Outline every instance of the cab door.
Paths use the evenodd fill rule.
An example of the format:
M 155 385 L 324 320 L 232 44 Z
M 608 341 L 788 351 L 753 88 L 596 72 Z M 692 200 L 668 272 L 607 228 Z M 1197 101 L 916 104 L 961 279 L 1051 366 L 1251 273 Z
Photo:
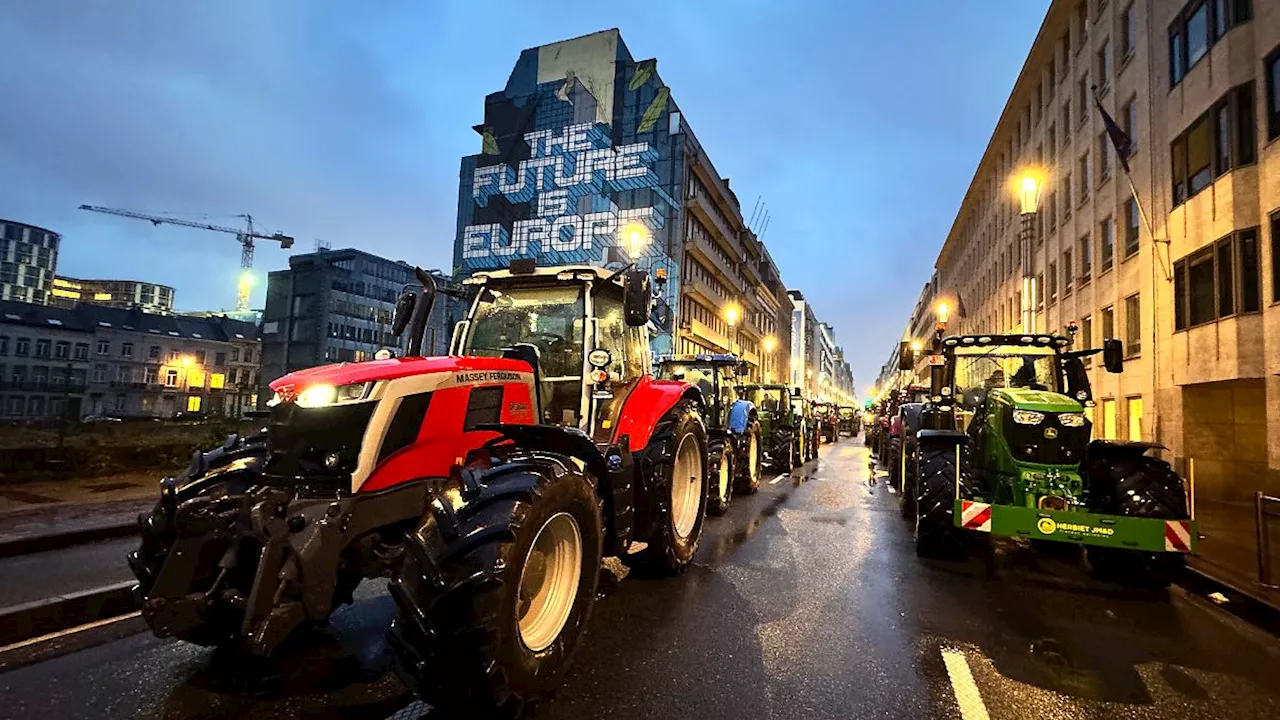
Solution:
M 587 397 L 589 404 L 589 427 L 587 431 L 596 443 L 602 445 L 610 443 L 626 399 L 647 371 L 649 359 L 647 329 L 643 327 L 631 327 L 626 324 L 621 293 L 608 292 L 613 288 L 605 288 L 594 297 L 595 339 L 594 348 L 608 352 L 609 361 L 606 366 L 592 369 L 605 371 L 608 379 L 603 383 L 591 382 L 588 386 Z

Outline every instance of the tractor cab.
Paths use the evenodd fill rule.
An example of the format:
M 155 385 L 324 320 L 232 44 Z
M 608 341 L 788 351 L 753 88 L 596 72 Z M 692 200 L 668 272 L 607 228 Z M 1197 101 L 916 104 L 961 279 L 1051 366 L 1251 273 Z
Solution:
M 535 368 L 537 417 L 542 424 L 579 428 L 600 443 L 607 443 L 616 429 L 623 400 L 650 371 L 648 320 L 649 283 L 645 273 L 617 271 L 588 266 L 545 268 L 528 267 L 480 273 L 463 282 L 479 287 L 467 317 L 456 325 L 449 354 L 457 356 L 505 356 L 524 360 Z
M 791 396 L 787 386 L 780 384 L 770 385 L 743 385 L 738 387 L 739 394 L 752 402 L 761 413 L 785 423 L 788 419 L 792 412 L 791 405 Z
M 707 404 L 706 420 L 710 428 L 725 428 L 729 423 L 728 411 L 741 399 L 737 385 L 738 377 L 745 373 L 746 367 L 734 354 L 699 354 L 682 356 L 664 355 L 657 358 L 656 377 L 666 380 L 682 380 L 700 388 Z

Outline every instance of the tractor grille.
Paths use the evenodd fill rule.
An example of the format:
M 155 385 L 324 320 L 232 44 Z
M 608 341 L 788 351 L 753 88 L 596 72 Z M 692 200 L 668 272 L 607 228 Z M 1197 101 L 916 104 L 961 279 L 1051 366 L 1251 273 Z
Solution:
M 268 459 L 266 470 L 268 475 L 321 489 L 333 485 L 335 490 L 349 490 L 350 475 L 356 467 L 363 437 L 377 402 L 372 401 L 315 408 L 302 408 L 293 403 L 282 403 L 271 410 L 268 437 Z
M 1015 460 L 1019 461 L 1053 465 L 1079 465 L 1089 441 L 1090 426 L 1086 423 L 1083 427 L 1071 428 L 1060 425 L 1056 413 L 1044 413 L 1045 419 L 1038 425 L 1024 425 L 1013 422 L 1012 408 L 1005 407 L 1003 413 L 1003 424 L 1005 436 Z M 1057 437 L 1046 437 L 1046 433 L 1053 435 Z

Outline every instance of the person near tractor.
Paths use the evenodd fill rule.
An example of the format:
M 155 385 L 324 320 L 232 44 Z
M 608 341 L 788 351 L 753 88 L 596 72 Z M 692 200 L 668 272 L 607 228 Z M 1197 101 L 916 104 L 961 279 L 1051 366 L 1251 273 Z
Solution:
M 1036 369 L 1033 357 L 1023 357 L 1021 366 L 1013 375 L 1011 381 L 1012 386 L 1018 388 L 1023 388 L 1042 391 L 1046 389 L 1044 385 L 1038 382 Z

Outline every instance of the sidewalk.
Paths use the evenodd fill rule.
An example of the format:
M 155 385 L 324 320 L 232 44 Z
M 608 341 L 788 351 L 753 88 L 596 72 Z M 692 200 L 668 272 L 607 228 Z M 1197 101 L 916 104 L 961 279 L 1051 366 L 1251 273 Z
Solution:
M 0 484 L 0 543 L 40 536 L 136 522 L 137 514 L 151 508 L 158 498 L 158 477 L 153 473 L 132 473 L 81 480 L 76 479 Z
M 1232 502 L 1196 500 L 1196 516 L 1202 537 L 1199 548 L 1200 554 L 1189 559 L 1189 567 L 1223 582 L 1280 610 L 1280 590 L 1265 589 L 1258 581 L 1257 548 L 1255 510 L 1253 502 Z M 1280 583 L 1280 518 L 1271 518 L 1270 546 L 1273 582 Z

